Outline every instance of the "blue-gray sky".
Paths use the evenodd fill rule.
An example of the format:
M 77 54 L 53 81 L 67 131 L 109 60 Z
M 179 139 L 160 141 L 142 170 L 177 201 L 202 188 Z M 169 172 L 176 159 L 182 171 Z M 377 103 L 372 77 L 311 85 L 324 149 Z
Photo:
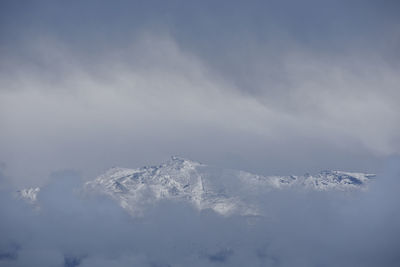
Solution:
M 0 159 L 3 174 L 18 185 L 32 185 L 44 182 L 52 171 L 73 168 L 89 179 L 112 166 L 135 167 L 161 161 L 174 153 L 210 164 L 268 174 L 299 174 L 327 169 L 340 169 L 376 172 L 386 158 L 400 153 L 400 87 L 399 63 L 400 57 L 400 5 L 395 1 L 307 1 L 0 1 Z
M 395 0 L 325 1 L 320 0 L 288 1 L 34 1 L 2 0 L 0 8 L 0 265 L 15 266 L 335 266 L 399 266 L 399 176 L 400 130 L 400 4 Z M 199 212 L 182 203 L 168 201 L 149 206 L 143 219 L 132 218 L 110 199 L 83 197 L 77 194 L 83 179 L 91 179 L 113 166 L 132 167 L 159 163 L 171 155 L 179 155 L 223 168 L 241 169 L 260 174 L 300 174 L 329 169 L 380 173 L 367 191 L 344 194 L 337 192 L 293 192 L 289 190 L 266 192 L 256 199 L 269 217 L 249 221 L 240 217 L 222 217 L 209 211 Z M 41 186 L 37 209 L 25 205 L 14 196 L 15 188 Z

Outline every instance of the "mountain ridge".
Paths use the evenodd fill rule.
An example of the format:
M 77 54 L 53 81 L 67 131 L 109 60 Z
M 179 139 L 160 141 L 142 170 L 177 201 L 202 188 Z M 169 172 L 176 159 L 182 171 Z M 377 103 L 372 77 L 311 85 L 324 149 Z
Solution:
M 188 203 L 198 210 L 211 210 L 223 216 L 236 215 L 260 215 L 259 209 L 248 200 L 248 196 L 255 196 L 275 190 L 285 189 L 327 191 L 342 191 L 365 190 L 369 182 L 376 175 L 361 173 L 325 170 L 315 175 L 306 174 L 301 176 L 264 176 L 242 171 L 217 169 L 201 163 L 173 155 L 170 160 L 159 165 L 149 166 L 134 169 L 114 167 L 94 179 L 83 184 L 81 191 L 83 195 L 105 195 L 115 201 L 124 209 L 133 216 L 141 216 L 148 205 L 153 205 L 163 200 L 183 201 Z M 32 188 L 20 190 L 20 197 L 32 204 L 36 202 L 41 188 Z

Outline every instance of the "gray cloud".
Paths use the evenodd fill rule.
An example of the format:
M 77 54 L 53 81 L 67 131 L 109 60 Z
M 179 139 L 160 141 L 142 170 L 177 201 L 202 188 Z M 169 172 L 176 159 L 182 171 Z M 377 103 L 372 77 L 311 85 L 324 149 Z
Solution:
M 159 161 L 173 154 L 179 154 L 213 164 L 268 174 L 282 174 L 312 172 L 324 169 L 343 169 L 377 172 L 385 157 L 399 153 L 398 121 L 399 77 L 398 53 L 399 35 L 398 5 L 391 1 L 341 1 L 333 3 L 284 1 L 218 4 L 153 1 L 140 2 L 118 1 L 112 3 L 93 1 L 61 3 L 42 1 L 26 4 L 13 1 L 2 1 L 0 96 L 0 143 L 2 147 L 0 159 L 8 165 L 7 173 L 17 184 L 34 185 L 44 181 L 53 170 L 76 169 L 91 178 L 112 165 L 133 167 Z
M 350 194 L 322 192 L 270 191 L 257 200 L 266 211 L 267 217 L 249 218 L 238 216 L 224 217 L 209 211 L 200 212 L 180 202 L 162 202 L 155 206 L 149 206 L 144 217 L 132 218 L 113 202 L 103 198 L 81 197 L 75 189 L 82 179 L 74 172 L 63 172 L 54 174 L 50 183 L 42 188 L 39 198 L 40 210 L 34 210 L 2 191 L 0 209 L 2 217 L 0 224 L 1 239 L 0 244 L 0 264 L 8 266 L 133 266 L 241 266 L 245 264 L 255 266 L 355 266 L 397 266 L 400 260 L 398 256 L 400 225 L 397 188 L 399 176 L 398 159 L 394 159 L 371 186 L 369 191 Z
M 183 205 L 164 203 L 149 210 L 148 220 L 134 221 L 107 199 L 79 199 L 71 190 L 83 180 L 92 178 L 111 166 L 136 167 L 162 161 L 171 155 L 178 154 L 213 165 L 265 174 L 299 174 L 329 169 L 370 172 L 381 172 L 386 159 L 400 153 L 399 62 L 399 5 L 394 1 L 337 1 L 330 3 L 311 0 L 300 3 L 296 1 L 207 2 L 191 3 L 184 1 L 71 1 L 37 1 L 30 3 L 15 1 L 1 1 L 0 9 L 0 160 L 7 168 L 0 167 L 0 235 L 0 262 L 12 266 L 36 265 L 41 266 L 214 266 L 223 265 L 236 266 L 353 266 L 397 266 L 399 222 L 397 207 L 398 170 L 389 170 L 369 193 L 349 197 L 325 195 L 301 195 L 290 192 L 265 196 L 264 203 L 280 203 L 266 206 L 272 217 L 252 224 L 239 218 L 221 218 L 211 213 L 199 213 Z M 17 202 L 7 193 L 18 187 L 43 185 L 40 214 Z M 75 170 L 50 176 L 57 170 Z
M 28 45 L 27 49 L 34 60 L 23 63 L 10 59 L 7 63 L 12 72 L 2 78 L 0 123 L 4 129 L 1 133 L 2 150 L 0 155 L 17 181 L 31 185 L 45 179 L 49 172 L 60 169 L 76 169 L 91 177 L 113 165 L 134 167 L 162 160 L 172 154 L 186 155 L 205 162 L 270 174 L 302 173 L 334 168 L 375 172 L 384 157 L 399 153 L 398 122 L 400 112 L 397 103 L 399 96 L 397 70 L 384 62 L 365 54 L 346 57 L 330 56 L 321 57 L 297 48 L 280 56 L 283 83 L 261 78 L 263 72 L 274 68 L 275 62 L 269 63 L 259 50 L 260 58 L 252 63 L 258 64 L 260 76 L 252 79 L 258 91 L 248 92 L 226 76 L 214 71 L 207 61 L 179 46 L 175 39 L 168 34 L 142 33 L 128 48 L 113 50 L 91 62 L 69 46 L 52 38 L 38 38 Z M 27 181 L 28 177 L 36 177 L 35 181 Z

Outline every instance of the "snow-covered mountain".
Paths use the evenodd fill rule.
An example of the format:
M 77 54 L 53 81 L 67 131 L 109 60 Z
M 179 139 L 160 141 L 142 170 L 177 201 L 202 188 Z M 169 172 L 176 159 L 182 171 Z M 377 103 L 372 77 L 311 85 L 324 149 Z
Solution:
M 84 184 L 81 191 L 86 197 L 95 194 L 105 195 L 118 202 L 120 206 L 134 216 L 142 214 L 145 208 L 162 200 L 185 201 L 199 210 L 210 209 L 222 215 L 259 215 L 259 211 L 256 205 L 251 201 L 252 197 L 274 190 L 283 190 L 289 188 L 297 190 L 334 190 L 343 191 L 364 189 L 374 175 L 370 174 L 335 171 L 323 171 L 316 175 L 290 176 L 263 176 L 241 171 L 217 169 L 197 162 L 173 156 L 169 161 L 157 166 L 152 166 L 135 169 L 113 168 L 95 179 Z M 31 203 L 35 202 L 40 188 L 22 190 L 20 195 Z
M 216 179 L 210 179 L 215 176 L 215 171 L 203 164 L 177 157 L 172 157 L 170 161 L 158 166 L 153 166 L 136 169 L 113 168 L 108 171 L 94 180 L 86 183 L 83 190 L 87 193 L 99 193 L 107 195 L 119 202 L 121 206 L 133 214 L 140 214 L 145 206 L 163 199 L 178 200 L 183 200 L 188 202 L 200 210 L 207 209 L 211 209 L 218 213 L 226 215 L 234 213 L 243 214 L 252 214 L 255 212 L 249 206 L 244 204 L 234 193 L 229 194 L 225 191 L 229 187 L 229 183 L 225 184 L 226 188 Z

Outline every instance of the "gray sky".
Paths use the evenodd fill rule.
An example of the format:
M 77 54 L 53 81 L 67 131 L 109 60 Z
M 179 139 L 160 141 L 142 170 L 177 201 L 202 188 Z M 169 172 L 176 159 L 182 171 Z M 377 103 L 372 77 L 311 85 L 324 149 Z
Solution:
M 202 1 L 0 1 L 0 158 L 2 175 L 19 185 L 42 184 L 53 171 L 73 168 L 89 179 L 112 166 L 135 167 L 159 162 L 175 154 L 214 165 L 267 174 L 299 174 L 327 169 L 341 169 L 371 172 L 377 172 L 386 158 L 400 153 L 400 84 L 399 65 L 400 34 L 399 3 L 393 1 Z
M 0 7 L 0 262 L 12 266 L 335 266 L 398 266 L 400 259 L 399 165 L 400 143 L 400 3 L 394 0 L 221 1 L 97 1 L 34 1 L 2 0 Z M 173 154 L 223 168 L 241 169 L 260 174 L 301 174 L 333 169 L 379 173 L 367 191 L 347 193 L 331 192 L 269 191 L 253 197 L 268 216 L 249 221 L 241 216 L 222 217 L 210 211 L 200 212 L 182 203 L 166 201 L 147 207 L 144 218 L 132 218 L 110 199 L 99 197 L 82 197 L 77 190 L 85 179 L 91 179 L 113 166 L 138 167 L 163 161 Z M 15 188 L 41 186 L 37 209 L 26 205 L 15 197 Z

